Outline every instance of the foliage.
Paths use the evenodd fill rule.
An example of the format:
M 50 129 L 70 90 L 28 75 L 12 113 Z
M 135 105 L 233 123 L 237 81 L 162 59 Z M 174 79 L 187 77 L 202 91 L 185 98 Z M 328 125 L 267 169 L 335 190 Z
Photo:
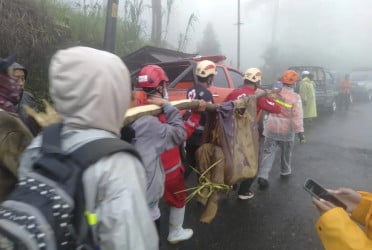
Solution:
M 186 48 L 189 41 L 191 40 L 190 35 L 190 31 L 193 30 L 194 26 L 195 23 L 198 22 L 198 17 L 193 13 L 192 13 L 189 18 L 188 23 L 186 27 L 185 33 L 181 33 L 179 34 L 178 45 L 178 51 L 184 51 Z
M 213 27 L 212 23 L 208 22 L 203 33 L 202 40 L 198 45 L 198 50 L 199 54 L 204 55 L 209 55 L 220 54 L 220 45 L 215 31 Z
M 10 54 L 16 54 L 18 62 L 27 67 L 30 72 L 27 87 L 34 93 L 38 100 L 44 99 L 48 99 L 47 77 L 50 58 L 54 54 L 56 50 L 72 46 L 88 46 L 100 49 L 103 44 L 105 17 L 106 11 L 98 1 L 93 5 L 82 4 L 77 0 L 72 1 L 44 0 L 0 0 L 0 37 L 2 38 L 0 42 L 0 56 L 6 56 Z M 141 24 L 141 15 L 143 11 L 143 0 L 127 0 L 124 19 L 119 19 L 117 25 L 117 54 L 124 55 L 129 53 L 136 49 L 140 48 L 145 42 L 142 36 L 143 28 Z
M 124 8 L 124 19 L 119 21 L 118 25 L 117 40 L 116 44 L 117 54 L 122 55 L 126 55 L 143 46 L 145 43 L 143 36 L 143 32 L 144 28 L 141 19 L 141 17 L 145 9 L 144 5 L 143 0 L 133 0 L 131 1 L 126 1 Z

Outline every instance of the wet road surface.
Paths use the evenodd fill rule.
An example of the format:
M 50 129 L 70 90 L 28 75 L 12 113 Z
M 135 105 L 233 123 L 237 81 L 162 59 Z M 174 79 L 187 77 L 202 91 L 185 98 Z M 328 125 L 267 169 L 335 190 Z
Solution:
M 321 114 L 305 133 L 308 144 L 301 145 L 297 142 L 294 151 L 292 165 L 292 176 L 288 179 L 281 179 L 279 175 L 279 163 L 274 164 L 270 177 L 270 187 L 264 191 L 259 190 L 255 181 L 252 189 L 255 193 L 255 198 L 244 201 L 238 200 L 236 192 L 232 192 L 220 200 L 218 214 L 209 226 L 198 221 L 203 208 L 193 200 L 187 204 L 184 226 L 194 229 L 194 236 L 189 240 L 173 246 L 168 244 L 166 240 L 168 229 L 168 209 L 162 203 L 161 232 L 161 249 L 200 250 L 268 250 L 272 249 L 285 250 L 319 250 L 323 249 L 314 227 L 319 215 L 312 203 L 310 197 L 302 188 L 304 181 L 308 178 L 313 178 L 327 188 L 351 187 L 357 190 L 367 190 L 372 192 L 372 103 L 359 103 L 352 106 L 348 112 L 337 112 L 331 115 Z M 189 187 L 195 184 L 196 175 L 191 175 L 187 181 Z

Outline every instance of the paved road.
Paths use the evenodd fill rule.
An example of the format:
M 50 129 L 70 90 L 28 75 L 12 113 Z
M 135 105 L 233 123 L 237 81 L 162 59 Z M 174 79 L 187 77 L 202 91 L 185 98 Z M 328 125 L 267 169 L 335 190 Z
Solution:
M 220 200 L 218 215 L 211 224 L 207 225 L 199 223 L 199 217 L 204 209 L 192 200 L 187 206 L 185 225 L 194 229 L 194 237 L 190 240 L 174 246 L 169 245 L 166 241 L 168 213 L 166 206 L 162 208 L 162 215 L 161 223 L 163 235 L 161 249 L 199 250 L 268 250 L 272 249 L 285 250 L 317 250 L 323 249 L 314 228 L 318 214 L 311 202 L 309 195 L 303 190 L 302 186 L 306 178 L 310 177 L 315 179 L 328 188 L 343 186 L 372 191 L 372 104 L 368 103 L 355 104 L 348 112 L 338 112 L 330 116 L 325 114 L 320 116 L 306 133 L 308 144 L 295 146 L 293 161 L 293 176 L 287 180 L 280 179 L 277 164 L 273 169 L 270 178 L 270 186 L 268 190 L 264 191 L 259 190 L 256 183 L 252 186 L 256 196 L 248 201 L 239 201 L 235 192 Z M 196 176 L 190 176 L 188 182 L 191 186 Z

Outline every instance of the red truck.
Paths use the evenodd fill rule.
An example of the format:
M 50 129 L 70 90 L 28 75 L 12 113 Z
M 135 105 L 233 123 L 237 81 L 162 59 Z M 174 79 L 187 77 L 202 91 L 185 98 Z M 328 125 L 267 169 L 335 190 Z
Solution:
M 176 61 L 160 63 L 155 63 L 165 71 L 169 79 L 169 84 L 168 88 L 169 100 L 172 101 L 186 99 L 186 93 L 187 89 L 193 86 L 197 80 L 195 73 L 197 62 L 203 60 L 210 60 L 216 62 L 217 70 L 217 74 L 215 77 L 213 85 L 209 89 L 213 96 L 215 103 L 222 103 L 226 96 L 235 88 L 242 86 L 243 82 L 242 73 L 238 70 L 223 64 L 217 63 L 226 59 L 226 56 L 210 56 L 206 57 L 186 58 L 185 59 Z M 136 87 L 138 103 L 142 103 L 145 97 L 145 93 Z M 138 69 L 131 74 L 132 82 L 137 87 L 137 77 L 140 69 Z

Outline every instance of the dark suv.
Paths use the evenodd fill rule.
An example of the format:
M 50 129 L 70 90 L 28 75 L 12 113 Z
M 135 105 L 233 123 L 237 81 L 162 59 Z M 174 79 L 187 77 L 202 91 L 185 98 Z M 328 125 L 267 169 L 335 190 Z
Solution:
M 338 86 L 335 77 L 330 70 L 317 66 L 293 66 L 288 69 L 295 70 L 301 77 L 301 73 L 306 70 L 313 74 L 313 80 L 315 84 L 316 99 L 317 109 L 321 111 L 334 112 L 337 110 L 337 106 Z M 298 93 L 299 83 L 297 83 L 296 89 Z

